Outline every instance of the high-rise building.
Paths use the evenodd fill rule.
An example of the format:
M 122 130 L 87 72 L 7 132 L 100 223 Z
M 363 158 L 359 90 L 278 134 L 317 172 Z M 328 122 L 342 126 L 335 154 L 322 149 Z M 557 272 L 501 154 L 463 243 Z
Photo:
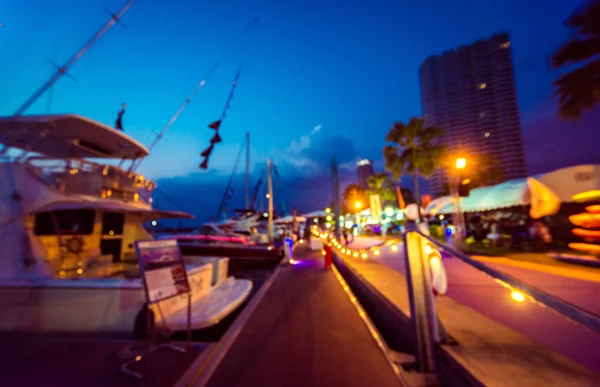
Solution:
M 450 152 L 470 154 L 485 154 L 492 155 L 499 161 L 505 180 L 522 178 L 527 175 L 524 151 L 511 54 L 511 42 L 507 33 L 496 34 L 486 40 L 479 40 L 470 45 L 461 47 L 426 59 L 420 68 L 421 101 L 423 114 L 428 123 L 444 129 L 446 133 L 443 141 Z M 444 190 L 448 175 L 446 170 L 440 169 L 434 173 L 430 182 L 433 195 L 440 195 Z
M 373 165 L 371 161 L 366 159 L 364 159 L 357 162 L 357 166 L 358 184 L 362 187 L 366 189 L 368 186 L 368 178 L 374 174 L 374 170 Z

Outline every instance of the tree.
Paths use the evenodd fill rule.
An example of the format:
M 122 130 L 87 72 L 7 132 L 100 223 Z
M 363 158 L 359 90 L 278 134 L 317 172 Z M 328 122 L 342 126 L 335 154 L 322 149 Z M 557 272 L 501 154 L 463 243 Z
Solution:
M 368 188 L 365 192 L 369 195 L 379 195 L 381 202 L 396 202 L 396 194 L 394 190 L 394 185 L 387 173 L 376 173 L 376 174 L 369 176 L 367 182 Z
M 392 172 L 393 178 L 397 181 L 404 173 L 413 175 L 414 183 L 415 197 L 418 208 L 421 209 L 420 201 L 418 177 L 422 176 L 426 178 L 430 177 L 434 170 L 441 166 L 445 149 L 442 145 L 438 144 L 438 140 L 444 136 L 444 131 L 439 128 L 433 126 L 427 125 L 424 118 L 412 117 L 407 124 L 396 121 L 386 136 L 386 141 L 394 144 L 385 146 L 383 152 L 386 170 Z M 420 209 L 419 212 L 419 217 L 421 217 Z
M 575 65 L 575 68 L 563 75 L 553 83 L 556 88 L 555 94 L 559 99 L 559 113 L 563 118 L 574 119 L 580 118 L 584 110 L 591 110 L 595 104 L 600 101 L 600 0 L 591 0 L 583 9 L 574 13 L 566 22 L 567 26 L 572 30 L 572 37 L 568 42 L 561 46 L 551 59 L 551 63 L 554 68 L 560 68 L 564 67 L 571 68 Z
M 350 184 L 344 188 L 343 196 L 345 205 L 348 212 L 354 212 L 358 209 L 364 209 L 367 204 L 367 195 L 364 189 L 360 185 L 356 184 Z M 356 208 L 356 203 L 360 203 L 360 208 Z

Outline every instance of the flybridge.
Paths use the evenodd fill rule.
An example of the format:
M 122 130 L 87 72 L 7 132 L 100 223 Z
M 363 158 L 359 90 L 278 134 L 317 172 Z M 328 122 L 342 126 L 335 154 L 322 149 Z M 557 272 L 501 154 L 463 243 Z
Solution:
M 56 114 L 52 115 L 18 116 L 0 117 L 0 135 L 5 146 L 42 154 L 46 156 L 63 159 L 70 158 L 106 158 L 135 159 L 147 156 L 149 152 L 147 148 L 122 132 L 88 118 L 73 114 Z

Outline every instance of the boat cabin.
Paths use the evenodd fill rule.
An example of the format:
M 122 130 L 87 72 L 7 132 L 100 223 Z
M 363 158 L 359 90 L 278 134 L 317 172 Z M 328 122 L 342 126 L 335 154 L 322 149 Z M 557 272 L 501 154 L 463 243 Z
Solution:
M 72 271 L 77 275 L 84 275 L 88 266 L 109 263 L 136 262 L 134 241 L 154 239 L 142 225 L 147 221 L 163 218 L 193 218 L 190 214 L 155 210 L 152 206 L 152 193 L 156 184 L 139 174 L 117 166 L 89 160 L 121 160 L 120 166 L 127 160 L 133 161 L 148 155 L 148 149 L 123 133 L 108 126 L 78 115 L 56 115 L 8 117 L 0 118 L 0 142 L 7 147 L 21 149 L 21 155 L 0 163 L 0 175 L 4 180 L 0 188 L 0 244 L 3 248 L 0 266 L 0 278 L 31 273 L 34 267 L 44 267 L 43 275 L 68 275 Z

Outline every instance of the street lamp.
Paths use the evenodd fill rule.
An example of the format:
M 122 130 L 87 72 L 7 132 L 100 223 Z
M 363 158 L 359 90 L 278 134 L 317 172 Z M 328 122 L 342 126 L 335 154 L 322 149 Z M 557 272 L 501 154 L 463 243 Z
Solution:
M 456 169 L 464 169 L 466 166 L 466 159 L 464 158 L 457 158 L 455 164 Z

